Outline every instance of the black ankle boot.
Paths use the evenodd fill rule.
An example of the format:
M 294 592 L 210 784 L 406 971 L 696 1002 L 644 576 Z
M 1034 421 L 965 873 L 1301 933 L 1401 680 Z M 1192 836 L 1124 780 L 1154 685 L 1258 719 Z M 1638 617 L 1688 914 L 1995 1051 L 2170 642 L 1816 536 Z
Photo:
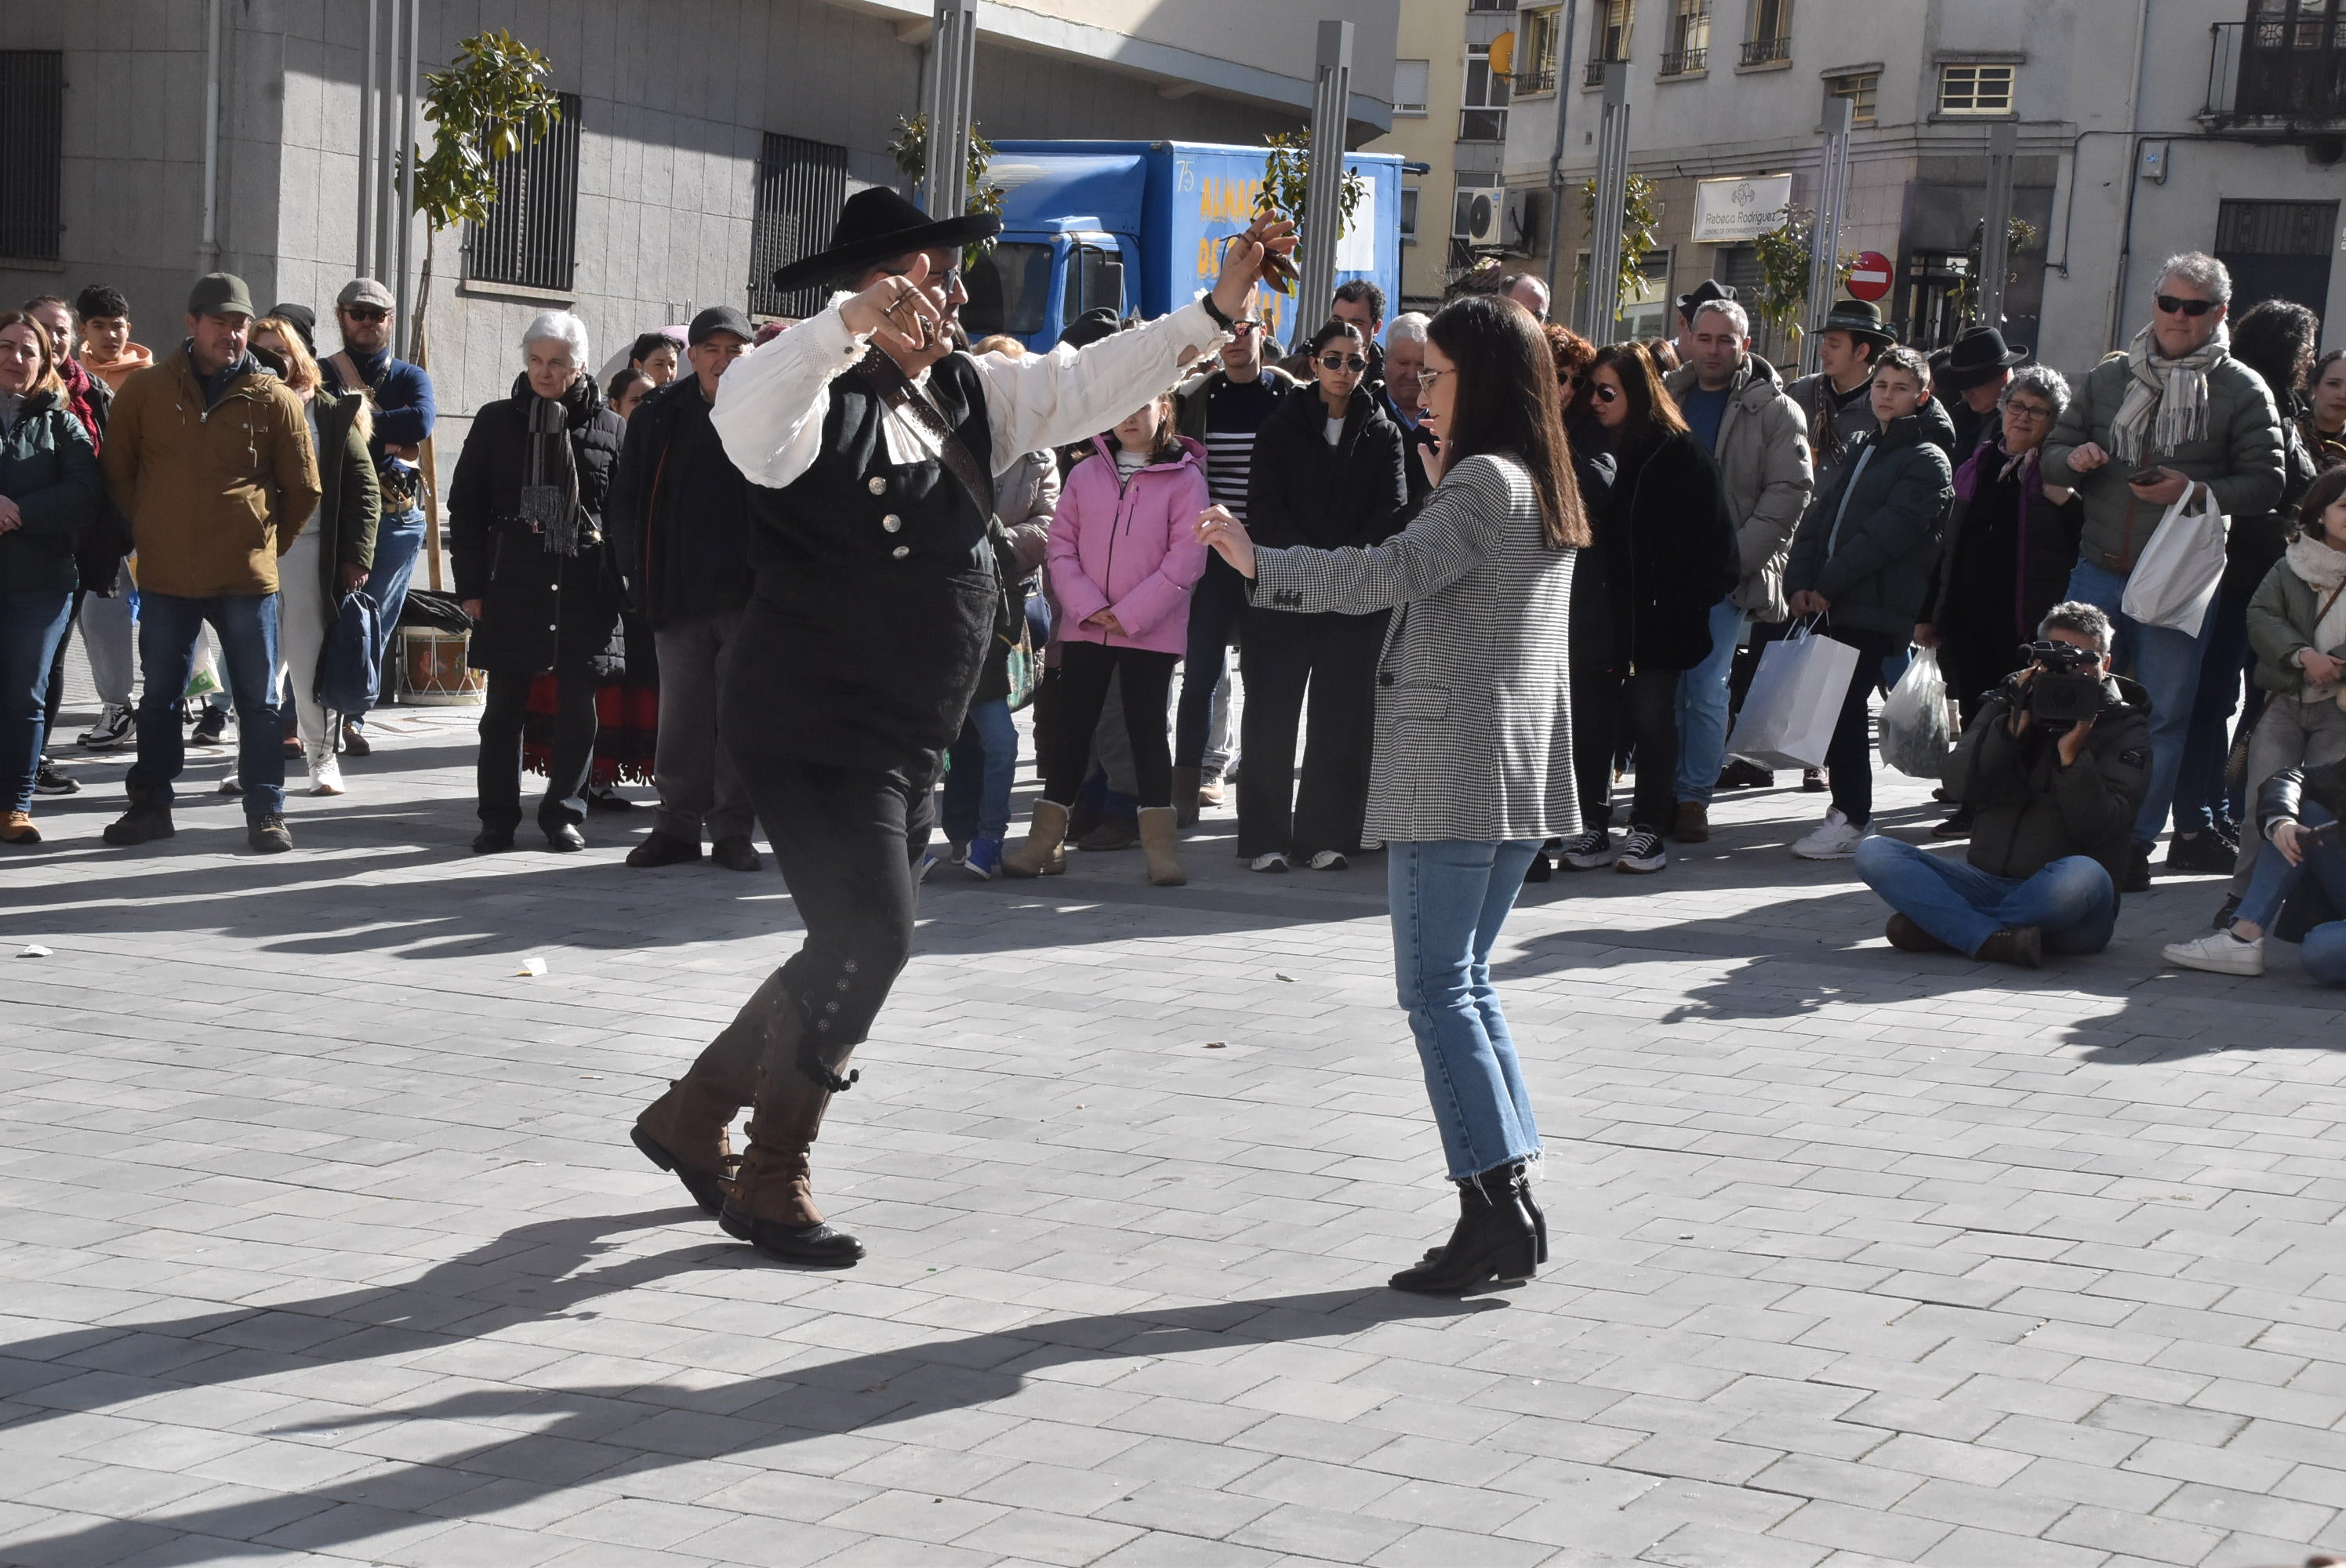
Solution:
M 1472 1289 L 1490 1279 L 1512 1283 L 1530 1279 L 1542 1255 L 1541 1229 L 1524 1191 L 1524 1166 L 1513 1163 L 1459 1183 L 1460 1216 L 1447 1244 L 1431 1254 L 1416 1267 L 1394 1275 L 1390 1282 L 1393 1288 L 1421 1293 L 1452 1294 Z

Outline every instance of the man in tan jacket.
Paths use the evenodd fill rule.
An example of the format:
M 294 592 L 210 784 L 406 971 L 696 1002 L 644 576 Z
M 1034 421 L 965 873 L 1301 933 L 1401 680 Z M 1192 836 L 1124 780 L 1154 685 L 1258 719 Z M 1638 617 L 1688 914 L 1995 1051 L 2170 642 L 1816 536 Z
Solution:
M 267 854 L 291 849 L 283 817 L 283 756 L 274 676 L 278 664 L 278 564 L 321 498 L 318 468 L 302 402 L 246 350 L 253 307 L 244 281 L 230 273 L 199 278 L 189 300 L 186 342 L 164 361 L 128 378 L 117 396 L 102 461 L 113 499 L 132 523 L 138 560 L 141 658 L 145 677 L 136 762 L 127 779 L 131 809 L 104 831 L 108 844 L 134 845 L 172 835 L 172 784 L 185 763 L 179 709 L 204 625 L 216 633 L 239 722 L 239 763 L 251 849 Z

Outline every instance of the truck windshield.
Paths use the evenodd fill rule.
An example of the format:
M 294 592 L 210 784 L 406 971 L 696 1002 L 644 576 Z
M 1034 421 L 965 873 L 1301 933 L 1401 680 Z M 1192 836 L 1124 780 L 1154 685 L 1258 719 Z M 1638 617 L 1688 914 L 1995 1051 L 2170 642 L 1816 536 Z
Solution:
M 960 315 L 972 340 L 1002 333 L 1023 339 L 1043 331 L 1049 301 L 1052 250 L 1048 244 L 1004 242 L 984 254 L 966 274 L 965 284 L 970 297 Z

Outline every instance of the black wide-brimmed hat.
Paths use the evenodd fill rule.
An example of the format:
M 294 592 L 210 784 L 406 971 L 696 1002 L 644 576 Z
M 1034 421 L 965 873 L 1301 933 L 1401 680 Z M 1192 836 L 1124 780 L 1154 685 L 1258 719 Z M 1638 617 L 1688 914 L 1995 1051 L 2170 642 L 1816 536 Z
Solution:
M 1869 301 L 1845 299 L 1834 302 L 1827 317 L 1819 329 L 1819 332 L 1843 331 L 1884 346 L 1895 345 L 1898 341 L 1896 334 L 1885 326 L 1876 305 Z
M 1930 357 L 1934 383 L 1947 391 L 1959 392 L 1988 382 L 2003 372 L 2025 361 L 2030 355 L 2026 347 L 2008 349 L 1999 331 L 1990 326 L 1974 326 L 1962 331 L 1951 348 L 1935 351 Z
M 1705 306 L 1714 303 L 1736 301 L 1739 290 L 1708 277 L 1693 290 L 1678 297 L 1675 302 L 1679 316 L 1690 324 Z
M 834 280 L 890 259 L 920 250 L 960 248 L 992 237 L 1000 231 L 1001 219 L 988 213 L 937 220 L 892 188 L 875 186 L 854 193 L 844 204 L 828 249 L 777 269 L 771 279 L 776 290 L 788 290 Z

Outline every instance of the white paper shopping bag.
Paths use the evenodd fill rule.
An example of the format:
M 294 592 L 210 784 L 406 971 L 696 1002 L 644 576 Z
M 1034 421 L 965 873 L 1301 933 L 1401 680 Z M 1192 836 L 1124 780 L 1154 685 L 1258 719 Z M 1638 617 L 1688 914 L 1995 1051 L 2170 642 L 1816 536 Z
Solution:
M 1854 647 L 1801 629 L 1763 650 L 1727 750 L 1770 768 L 1821 768 L 1860 656 Z

